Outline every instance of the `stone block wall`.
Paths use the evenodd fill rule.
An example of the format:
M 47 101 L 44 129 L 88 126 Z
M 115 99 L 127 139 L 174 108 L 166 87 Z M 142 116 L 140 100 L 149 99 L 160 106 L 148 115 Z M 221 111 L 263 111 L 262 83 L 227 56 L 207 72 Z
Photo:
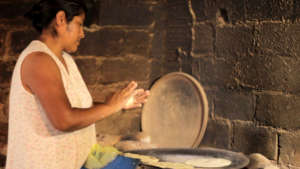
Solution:
M 300 168 L 300 147 L 298 142 L 300 125 L 298 121 L 300 102 L 299 96 L 300 86 L 299 66 L 300 42 L 300 1 L 296 0 L 145 0 L 141 1 L 133 0 L 86 0 L 90 9 L 86 20 L 85 37 L 74 57 L 93 97 L 95 102 L 103 102 L 108 95 L 123 87 L 131 80 L 137 81 L 141 87 L 148 88 L 158 78 L 167 73 L 175 71 L 182 71 L 193 75 L 204 87 L 208 96 L 210 111 L 207 131 L 200 146 L 210 146 L 248 153 L 262 153 L 270 159 L 290 168 Z M 32 29 L 30 23 L 21 17 L 36 0 L 1 0 L 0 5 L 0 124 L 0 142 L 5 145 L 7 133 L 8 113 L 7 107 L 10 79 L 16 59 L 24 47 L 33 39 L 37 37 L 37 33 Z M 97 133 L 120 134 L 126 134 L 140 130 L 140 109 L 118 113 L 97 123 Z
M 290 168 L 299 168 L 299 155 L 298 136 L 300 124 L 298 120 L 300 102 L 298 101 L 299 93 L 299 39 L 300 35 L 299 12 L 299 1 L 295 0 L 196 0 L 191 0 L 185 3 L 189 10 L 192 21 L 190 28 L 193 32 L 192 39 L 192 49 L 188 51 L 193 75 L 204 85 L 209 98 L 210 110 L 210 117 L 206 134 L 202 143 L 203 146 L 212 146 L 239 151 L 249 154 L 256 152 L 261 153 L 270 159 Z

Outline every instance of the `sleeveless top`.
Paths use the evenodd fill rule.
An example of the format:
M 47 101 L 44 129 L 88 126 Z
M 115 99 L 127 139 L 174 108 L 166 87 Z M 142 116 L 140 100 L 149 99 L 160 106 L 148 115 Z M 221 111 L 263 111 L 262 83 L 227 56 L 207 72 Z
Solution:
M 15 66 L 12 78 L 9 100 L 9 124 L 8 147 L 6 169 L 80 169 L 84 163 L 92 147 L 96 142 L 96 138 L 95 125 L 93 124 L 85 128 L 72 132 L 63 132 L 58 130 L 52 125 L 47 116 L 37 97 L 28 92 L 23 86 L 21 80 L 21 65 L 26 56 L 33 52 L 38 52 L 36 51 L 47 53 L 56 63 L 59 69 L 67 97 L 72 107 L 77 108 L 88 108 L 92 106 L 92 98 L 72 57 L 68 54 L 64 52 L 63 57 L 66 63 L 69 73 L 60 61 L 43 42 L 34 39 L 21 54 Z

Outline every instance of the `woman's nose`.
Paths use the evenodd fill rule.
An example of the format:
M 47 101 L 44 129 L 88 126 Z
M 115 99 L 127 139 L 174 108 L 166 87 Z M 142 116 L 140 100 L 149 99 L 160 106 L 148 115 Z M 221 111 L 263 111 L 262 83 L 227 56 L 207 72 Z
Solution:
M 85 36 L 85 34 L 83 28 L 81 28 L 80 35 L 81 38 L 84 38 Z

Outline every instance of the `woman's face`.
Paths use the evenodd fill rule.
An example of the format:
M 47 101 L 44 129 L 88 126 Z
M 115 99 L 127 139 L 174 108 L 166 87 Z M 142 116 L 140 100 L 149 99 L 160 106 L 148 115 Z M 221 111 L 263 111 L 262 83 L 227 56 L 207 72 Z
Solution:
M 63 34 L 63 39 L 65 46 L 64 48 L 66 52 L 72 53 L 77 51 L 81 39 L 84 38 L 83 23 L 84 23 L 85 15 L 83 12 L 82 14 L 78 16 L 74 16 L 72 21 L 67 24 L 66 30 L 64 36 Z

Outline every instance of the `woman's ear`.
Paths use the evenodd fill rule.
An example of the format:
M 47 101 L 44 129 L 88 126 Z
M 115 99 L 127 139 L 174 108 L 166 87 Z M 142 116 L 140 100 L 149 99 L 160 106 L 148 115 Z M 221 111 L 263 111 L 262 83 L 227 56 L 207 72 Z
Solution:
M 57 26 L 62 26 L 67 24 L 65 12 L 64 11 L 61 11 L 57 12 L 55 20 Z

